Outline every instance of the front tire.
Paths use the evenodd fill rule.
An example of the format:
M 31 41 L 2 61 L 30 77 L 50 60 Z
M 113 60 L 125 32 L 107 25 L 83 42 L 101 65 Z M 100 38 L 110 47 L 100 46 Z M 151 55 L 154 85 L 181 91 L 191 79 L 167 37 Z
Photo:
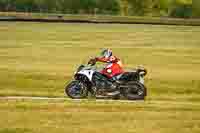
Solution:
M 144 100 L 147 93 L 146 87 L 142 84 L 139 82 L 130 82 L 125 85 L 127 86 L 124 90 L 124 95 L 126 99 L 131 100 Z
M 77 80 L 75 80 L 71 82 L 65 87 L 65 92 L 67 96 L 73 99 L 82 99 L 87 97 L 88 95 L 88 91 L 87 86 L 83 83 Z

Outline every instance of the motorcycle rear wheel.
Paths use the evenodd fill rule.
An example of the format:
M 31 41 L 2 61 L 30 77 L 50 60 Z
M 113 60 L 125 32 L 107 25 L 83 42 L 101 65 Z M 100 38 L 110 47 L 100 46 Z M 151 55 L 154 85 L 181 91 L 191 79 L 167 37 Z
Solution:
M 125 85 L 127 86 L 125 90 L 124 88 L 124 95 L 126 99 L 131 100 L 144 100 L 146 95 L 147 95 L 147 90 L 145 86 L 139 82 L 129 82 Z

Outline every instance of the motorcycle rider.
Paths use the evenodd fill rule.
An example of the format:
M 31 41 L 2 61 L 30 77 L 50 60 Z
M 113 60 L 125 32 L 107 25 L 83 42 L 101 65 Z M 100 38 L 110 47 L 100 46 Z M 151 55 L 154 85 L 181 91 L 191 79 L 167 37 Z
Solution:
M 105 49 L 101 52 L 101 56 L 100 57 L 96 57 L 95 60 L 100 62 L 107 63 L 107 64 L 103 70 L 101 72 L 102 74 L 107 76 L 109 78 L 113 78 L 113 77 L 123 73 L 124 72 L 122 66 L 121 60 L 115 56 L 113 56 L 112 51 L 111 49 Z

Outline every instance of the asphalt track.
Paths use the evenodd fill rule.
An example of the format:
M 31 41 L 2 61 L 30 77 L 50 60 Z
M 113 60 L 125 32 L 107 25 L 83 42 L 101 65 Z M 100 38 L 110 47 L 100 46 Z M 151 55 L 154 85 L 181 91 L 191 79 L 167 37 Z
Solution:
M 2 96 L 1 95 L 0 100 L 18 100 L 23 101 L 27 100 L 36 101 L 49 101 L 66 102 L 87 102 L 104 103 L 139 103 L 143 104 L 141 103 L 158 104 L 169 104 L 174 105 L 174 106 L 179 104 L 180 105 L 186 105 L 191 106 L 189 105 L 196 106 L 200 106 L 200 104 L 199 102 L 183 101 L 170 101 L 164 100 L 166 101 L 160 100 L 144 100 L 146 101 L 141 100 L 133 101 L 135 100 L 130 101 L 132 100 L 118 100 L 102 99 L 73 99 L 65 97 L 39 97 L 23 96 Z

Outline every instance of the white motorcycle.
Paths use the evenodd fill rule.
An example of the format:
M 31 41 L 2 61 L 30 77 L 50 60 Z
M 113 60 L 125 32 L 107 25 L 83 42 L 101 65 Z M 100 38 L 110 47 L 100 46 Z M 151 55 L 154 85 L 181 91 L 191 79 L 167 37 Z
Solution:
M 65 93 L 71 98 L 76 99 L 80 99 L 87 98 L 89 93 L 92 94 L 93 97 L 98 98 L 105 98 L 118 99 L 139 100 L 144 100 L 146 95 L 147 95 L 147 90 L 144 84 L 144 77 L 147 73 L 146 69 L 142 67 L 137 68 L 131 71 L 122 73 L 122 74 L 117 75 L 112 78 L 108 78 L 108 77 L 100 73 L 95 67 L 96 61 L 92 61 L 90 60 L 88 64 L 89 65 L 83 65 L 79 66 L 74 76 L 74 80 L 71 81 L 65 88 Z

